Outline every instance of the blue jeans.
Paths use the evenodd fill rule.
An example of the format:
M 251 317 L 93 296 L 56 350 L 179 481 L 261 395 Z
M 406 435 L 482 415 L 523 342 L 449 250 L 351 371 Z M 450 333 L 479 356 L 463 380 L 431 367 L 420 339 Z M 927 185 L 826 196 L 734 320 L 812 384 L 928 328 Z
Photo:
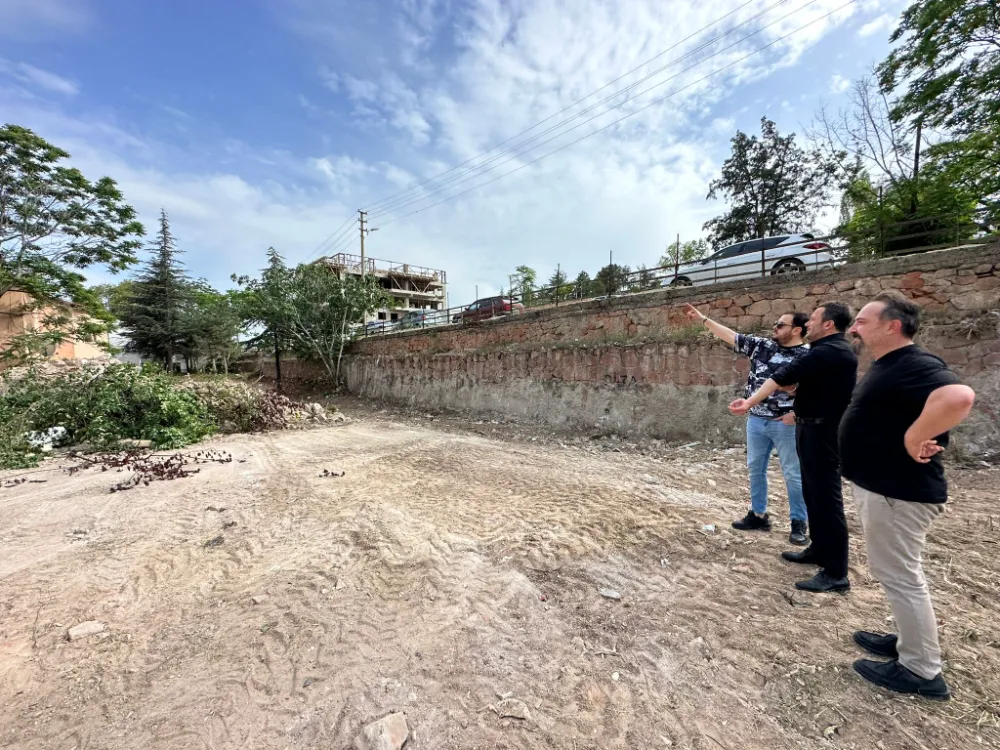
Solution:
M 752 510 L 762 516 L 767 510 L 768 496 L 767 470 L 772 450 L 777 450 L 788 493 L 791 520 L 807 521 L 807 511 L 803 496 L 799 459 L 796 450 L 796 426 L 783 424 L 780 420 L 772 420 L 750 415 L 747 420 L 747 456 Z

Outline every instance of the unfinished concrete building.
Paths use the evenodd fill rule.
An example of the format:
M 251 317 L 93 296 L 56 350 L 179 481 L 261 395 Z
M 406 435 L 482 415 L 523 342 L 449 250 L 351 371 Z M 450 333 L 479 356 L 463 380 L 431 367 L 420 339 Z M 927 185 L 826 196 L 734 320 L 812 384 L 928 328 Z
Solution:
M 380 309 L 366 319 L 366 323 L 373 320 L 391 322 L 402 318 L 407 312 L 421 310 L 435 311 L 447 309 L 446 276 L 445 271 L 396 262 L 364 258 L 365 274 L 378 278 L 380 284 L 395 300 L 395 307 Z M 340 276 L 349 275 L 360 276 L 362 272 L 362 258 L 358 255 L 339 253 L 321 260 Z

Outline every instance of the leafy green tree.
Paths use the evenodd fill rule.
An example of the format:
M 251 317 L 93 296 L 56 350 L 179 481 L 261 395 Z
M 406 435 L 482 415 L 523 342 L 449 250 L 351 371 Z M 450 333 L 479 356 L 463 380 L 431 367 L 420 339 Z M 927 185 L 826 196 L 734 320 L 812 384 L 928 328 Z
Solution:
M 39 328 L 23 332 L 8 348 L 7 357 L 28 356 L 69 338 L 85 341 L 99 341 L 110 327 L 111 317 L 97 295 L 87 288 L 82 271 L 98 265 L 115 274 L 134 264 L 143 229 L 133 208 L 126 203 L 114 180 L 106 176 L 91 183 L 80 171 L 64 164 L 70 155 L 24 127 L 8 124 L 0 126 L 0 297 L 14 290 L 23 292 L 31 299 L 20 312 L 45 311 Z
M 288 350 L 305 359 L 320 363 L 332 379 L 339 381 L 340 367 L 345 346 L 352 339 L 354 326 L 362 322 L 367 315 L 380 308 L 391 306 L 392 298 L 374 276 L 339 276 L 323 263 L 304 264 L 290 270 L 273 247 L 269 252 L 269 264 L 259 279 L 237 278 L 242 288 L 240 303 L 245 321 L 260 326 L 263 336 L 277 342 L 277 350 Z
M 240 287 L 230 295 L 245 330 L 252 335 L 245 343 L 247 347 L 257 347 L 274 352 L 277 386 L 281 388 L 281 354 L 287 340 L 285 336 L 288 320 L 288 310 L 286 305 L 293 281 L 293 270 L 286 266 L 283 257 L 271 246 L 267 252 L 267 265 L 258 279 L 247 276 L 232 276 L 232 280 Z
M 896 122 L 920 122 L 923 126 L 944 129 L 948 137 L 929 149 L 928 157 L 940 160 L 941 168 L 976 193 L 982 205 L 995 209 L 1000 203 L 1000 92 L 1000 11 L 995 0 L 916 0 L 904 12 L 889 41 L 899 44 L 879 67 L 880 83 L 886 92 L 902 92 L 894 103 L 892 114 Z
M 591 295 L 593 282 L 590 277 L 589 273 L 585 271 L 581 271 L 577 276 L 573 285 L 573 297 L 577 299 L 583 299 Z
M 560 302 L 569 298 L 573 295 L 574 285 L 569 283 L 566 273 L 558 268 L 549 279 L 545 290 L 545 294 L 547 301 Z
M 672 267 L 676 265 L 682 265 L 703 259 L 711 253 L 711 247 L 706 239 L 700 238 L 695 240 L 690 240 L 677 244 L 668 245 L 664 254 L 659 258 L 659 267 Z
M 776 124 L 765 117 L 761 121 L 761 137 L 750 136 L 738 131 L 732 140 L 732 154 L 723 164 L 721 175 L 709 184 L 708 199 L 726 198 L 731 205 L 725 213 L 705 223 L 704 227 L 716 247 L 748 239 L 809 229 L 829 199 L 831 178 L 836 169 L 818 150 L 808 151 L 796 145 L 794 134 L 780 136 Z
M 228 373 L 229 361 L 238 354 L 239 348 L 237 338 L 241 329 L 241 319 L 232 298 L 215 290 L 205 280 L 200 280 L 192 285 L 191 297 L 183 315 L 182 323 L 183 337 L 181 352 L 188 362 L 190 371 L 192 365 L 204 360 L 211 364 L 212 370 L 217 372 L 220 364 L 224 373 Z
M 172 370 L 175 354 L 181 354 L 187 334 L 187 311 L 192 301 L 193 287 L 179 260 L 180 254 L 169 227 L 169 220 L 165 211 L 161 211 L 160 227 L 150 251 L 151 255 L 133 283 L 130 295 L 119 315 L 123 333 L 129 340 L 126 349 L 160 361 L 168 370 Z
M 600 290 L 600 294 L 610 295 L 618 292 L 627 287 L 629 280 L 630 270 L 628 266 L 624 266 L 612 263 L 602 267 L 595 277 L 594 282 L 595 290 Z
M 647 268 L 643 263 L 637 269 L 635 273 L 630 276 L 630 286 L 633 291 L 645 291 L 657 288 L 661 285 L 653 270 Z
M 521 265 L 515 269 L 515 273 L 511 281 L 511 294 L 520 297 L 523 304 L 527 306 L 533 302 L 535 295 L 537 276 L 537 272 L 533 269 L 525 265 Z

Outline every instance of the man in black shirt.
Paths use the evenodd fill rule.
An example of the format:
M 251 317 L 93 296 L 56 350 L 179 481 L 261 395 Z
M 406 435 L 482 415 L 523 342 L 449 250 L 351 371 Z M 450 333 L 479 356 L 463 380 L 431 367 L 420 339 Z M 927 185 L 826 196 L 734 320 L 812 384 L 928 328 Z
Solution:
M 844 476 L 850 481 L 866 541 L 870 570 L 886 590 L 899 636 L 859 631 L 853 635 L 859 647 L 892 661 L 857 660 L 854 667 L 865 679 L 894 691 L 945 701 L 951 696 L 941 673 L 941 659 L 935 616 L 921 563 L 926 533 L 933 519 L 943 512 L 948 490 L 939 455 L 948 445 L 948 431 L 966 418 L 976 395 L 961 383 L 942 361 L 912 343 L 919 326 L 919 307 L 897 293 L 882 293 L 860 311 L 850 333 L 860 338 L 875 361 L 860 383 L 840 429 L 840 442 Z
M 843 335 L 851 322 L 851 311 L 844 303 L 832 302 L 817 307 L 807 325 L 811 349 L 808 353 L 777 371 L 751 398 L 734 400 L 728 409 L 735 414 L 742 414 L 781 387 L 795 386 L 796 441 L 801 467 L 803 492 L 810 521 L 811 545 L 801 553 L 786 552 L 781 555 L 791 562 L 820 565 L 821 569 L 813 578 L 796 583 L 798 589 L 819 593 L 842 592 L 850 588 L 848 577 L 848 531 L 844 511 L 837 435 L 840 421 L 850 402 L 857 375 L 857 357 Z

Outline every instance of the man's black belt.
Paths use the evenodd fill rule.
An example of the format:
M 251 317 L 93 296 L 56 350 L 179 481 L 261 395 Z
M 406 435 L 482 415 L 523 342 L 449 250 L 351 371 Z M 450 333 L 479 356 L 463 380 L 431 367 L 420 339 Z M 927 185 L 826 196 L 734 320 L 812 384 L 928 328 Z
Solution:
M 819 417 L 815 418 L 795 416 L 795 420 L 797 424 L 812 425 L 824 424 L 827 421 L 826 418 Z

